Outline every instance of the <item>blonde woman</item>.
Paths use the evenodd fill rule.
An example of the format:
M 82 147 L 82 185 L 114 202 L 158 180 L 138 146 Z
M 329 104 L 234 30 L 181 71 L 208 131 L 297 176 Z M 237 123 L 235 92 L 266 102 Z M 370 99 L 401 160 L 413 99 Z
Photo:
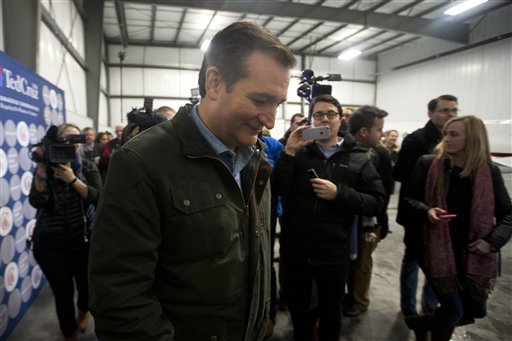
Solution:
M 384 131 L 384 136 L 382 140 L 382 145 L 388 150 L 392 163 L 393 167 L 396 162 L 398 158 L 398 153 L 400 148 L 397 142 L 399 135 L 398 131 L 396 130 L 389 130 L 385 132 Z
M 443 138 L 436 148 L 436 154 L 423 156 L 417 163 L 412 179 L 407 198 L 418 214 L 418 218 L 424 220 L 422 260 L 421 265 L 436 293 L 440 306 L 435 312 L 435 317 L 431 324 L 432 340 L 440 341 L 449 340 L 455 326 L 474 322 L 474 318 L 483 318 L 486 314 L 486 299 L 498 274 L 498 251 L 510 239 L 512 228 L 512 205 L 499 169 L 491 160 L 486 129 L 482 121 L 474 116 L 465 116 L 450 119 L 443 128 Z

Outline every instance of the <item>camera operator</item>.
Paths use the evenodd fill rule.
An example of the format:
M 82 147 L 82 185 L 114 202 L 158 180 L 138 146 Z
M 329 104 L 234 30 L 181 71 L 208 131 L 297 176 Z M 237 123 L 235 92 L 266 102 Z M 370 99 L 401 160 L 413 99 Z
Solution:
M 81 133 L 76 125 L 67 123 L 58 127 L 52 126 L 43 140 L 35 149 L 32 158 L 37 164 L 29 196 L 29 203 L 37 209 L 37 221 L 32 239 L 33 253 L 48 281 L 55 297 L 57 314 L 61 330 L 66 340 L 76 340 L 77 329 L 83 332 L 87 329 L 89 316 L 88 309 L 88 284 L 87 277 L 89 242 L 89 223 L 93 220 L 94 206 L 98 200 L 101 188 L 101 178 L 97 166 L 91 161 L 81 158 L 79 154 L 79 144 L 75 144 L 75 159 L 65 163 L 52 163 L 50 150 L 57 144 L 65 147 L 69 143 L 68 136 Z M 77 300 L 78 314 L 75 318 L 74 282 L 78 292 Z

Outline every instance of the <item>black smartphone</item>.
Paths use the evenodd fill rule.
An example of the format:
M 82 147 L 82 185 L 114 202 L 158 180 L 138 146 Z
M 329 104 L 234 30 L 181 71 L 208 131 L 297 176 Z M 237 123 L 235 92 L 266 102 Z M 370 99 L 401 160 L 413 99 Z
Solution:
M 317 178 L 319 177 L 315 170 L 316 169 L 310 168 L 312 169 L 308 169 L 307 172 L 311 179 L 312 178 Z

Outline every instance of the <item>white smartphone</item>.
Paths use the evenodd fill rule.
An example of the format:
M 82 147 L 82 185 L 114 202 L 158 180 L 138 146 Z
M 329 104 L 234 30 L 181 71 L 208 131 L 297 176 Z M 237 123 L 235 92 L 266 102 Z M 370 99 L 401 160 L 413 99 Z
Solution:
M 307 140 L 321 140 L 326 139 L 330 137 L 330 128 L 327 126 L 319 126 L 321 127 L 316 127 L 304 129 L 302 132 L 302 139 Z

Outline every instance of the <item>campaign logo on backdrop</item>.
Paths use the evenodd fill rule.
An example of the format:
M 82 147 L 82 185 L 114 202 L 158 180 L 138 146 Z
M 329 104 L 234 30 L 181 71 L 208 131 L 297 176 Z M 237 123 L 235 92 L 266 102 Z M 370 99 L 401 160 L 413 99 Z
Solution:
M 45 282 L 43 274 L 34 257 L 27 241 L 32 237 L 36 223 L 37 210 L 31 206 L 28 198 L 33 178 L 35 164 L 29 157 L 31 145 L 39 142 L 50 125 L 58 125 L 65 122 L 65 113 L 64 92 L 56 86 L 47 81 L 2 51 L 0 51 L 0 188 L 0 340 L 6 339 L 31 305 L 33 300 Z

